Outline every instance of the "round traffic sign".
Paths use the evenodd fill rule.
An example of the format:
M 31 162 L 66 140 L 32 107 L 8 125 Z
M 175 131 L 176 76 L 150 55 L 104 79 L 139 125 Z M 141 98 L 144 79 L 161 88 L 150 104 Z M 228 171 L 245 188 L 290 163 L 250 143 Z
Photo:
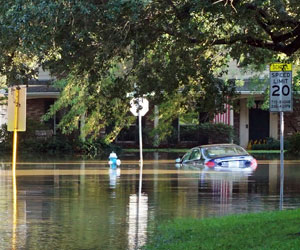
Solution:
M 130 110 L 131 111 L 133 115 L 138 116 L 140 111 L 140 115 L 143 116 L 149 111 L 149 101 L 145 98 L 132 98 L 130 102 L 131 107 Z

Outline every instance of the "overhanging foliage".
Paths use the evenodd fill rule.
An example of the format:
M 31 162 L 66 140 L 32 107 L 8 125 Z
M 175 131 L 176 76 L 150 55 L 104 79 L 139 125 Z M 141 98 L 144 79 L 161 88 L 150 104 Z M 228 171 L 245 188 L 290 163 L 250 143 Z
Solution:
M 69 110 L 60 125 L 66 133 L 77 127 L 81 116 L 86 115 L 85 134 L 97 136 L 103 127 L 112 127 L 108 140 L 112 140 L 123 126 L 130 124 L 130 119 L 128 115 L 129 101 L 128 93 L 132 93 L 136 96 L 147 95 L 152 105 L 172 105 L 171 99 L 175 98 L 180 110 L 206 111 L 212 113 L 222 111 L 224 102 L 230 102 L 234 91 L 232 83 L 218 80 L 226 71 L 226 65 L 231 58 L 236 59 L 241 66 L 252 64 L 260 66 L 275 60 L 299 62 L 299 27 L 300 3 L 296 0 L 249 1 L 235 0 L 220 1 L 214 0 L 167 0 L 161 1 L 137 0 L 60 0 L 56 1 L 26 0 L 9 1 L 0 1 L 0 74 L 5 76 L 8 85 L 24 83 L 36 76 L 38 65 L 49 70 L 63 85 L 64 89 L 60 99 L 52 109 L 51 114 L 62 108 Z M 178 115 L 177 109 L 172 113 L 167 113 L 167 109 L 160 109 L 162 119 Z

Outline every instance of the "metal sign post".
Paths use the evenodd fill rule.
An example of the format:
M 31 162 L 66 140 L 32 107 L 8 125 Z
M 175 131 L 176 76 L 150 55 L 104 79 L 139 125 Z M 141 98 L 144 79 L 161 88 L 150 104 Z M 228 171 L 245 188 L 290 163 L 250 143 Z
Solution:
M 142 178 L 143 164 L 143 160 L 142 141 L 142 116 L 143 116 L 148 112 L 149 108 L 149 101 L 145 98 L 133 98 L 130 102 L 131 107 L 130 110 L 131 111 L 133 115 L 138 116 L 139 126 L 139 138 L 140 158 L 140 166 L 139 185 L 139 197 L 141 197 L 142 185 Z
M 293 111 L 293 106 L 292 83 L 292 65 L 283 63 L 275 63 L 270 65 L 270 112 L 280 112 L 280 200 L 279 209 L 282 210 L 283 208 L 284 184 L 284 112 Z
M 284 179 L 284 112 L 280 112 L 280 210 L 284 209 L 283 208 L 283 203 Z

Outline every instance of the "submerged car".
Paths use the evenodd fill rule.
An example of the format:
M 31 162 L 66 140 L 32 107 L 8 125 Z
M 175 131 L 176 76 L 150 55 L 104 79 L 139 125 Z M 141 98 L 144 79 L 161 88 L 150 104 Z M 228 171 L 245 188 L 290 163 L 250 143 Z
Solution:
M 192 148 L 181 158 L 176 159 L 176 163 L 182 166 L 190 166 L 218 170 L 237 170 L 254 171 L 257 167 L 257 163 L 256 159 L 252 156 L 243 148 L 237 145 L 233 144 L 214 144 L 210 145 L 204 145 Z

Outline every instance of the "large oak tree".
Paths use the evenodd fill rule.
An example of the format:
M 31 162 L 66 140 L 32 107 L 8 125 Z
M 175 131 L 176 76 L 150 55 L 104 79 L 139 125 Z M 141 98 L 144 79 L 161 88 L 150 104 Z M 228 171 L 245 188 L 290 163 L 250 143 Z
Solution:
M 226 64 L 233 59 L 237 60 L 240 66 L 253 65 L 264 65 L 275 60 L 280 60 L 298 63 L 300 41 L 300 2 L 296 0 L 255 0 L 249 1 L 237 0 L 80 0 L 5 0 L 0 0 L 0 74 L 5 77 L 8 85 L 25 83 L 30 79 L 35 77 L 39 66 L 49 70 L 58 80 L 58 84 L 62 89 L 62 95 L 52 109 L 52 113 L 62 108 L 69 110 L 62 121 L 61 126 L 65 132 L 71 131 L 78 126 L 78 122 L 83 113 L 86 117 L 85 134 L 97 135 L 102 127 L 114 127 L 108 138 L 114 138 L 121 128 L 129 124 L 132 117 L 128 116 L 130 92 L 136 96 L 148 95 L 152 104 L 161 105 L 160 118 L 164 124 L 170 124 L 174 116 L 189 110 L 206 111 L 212 114 L 223 109 L 223 103 L 231 101 L 230 96 L 234 95 L 234 86 L 232 82 L 218 79 L 227 71 Z

